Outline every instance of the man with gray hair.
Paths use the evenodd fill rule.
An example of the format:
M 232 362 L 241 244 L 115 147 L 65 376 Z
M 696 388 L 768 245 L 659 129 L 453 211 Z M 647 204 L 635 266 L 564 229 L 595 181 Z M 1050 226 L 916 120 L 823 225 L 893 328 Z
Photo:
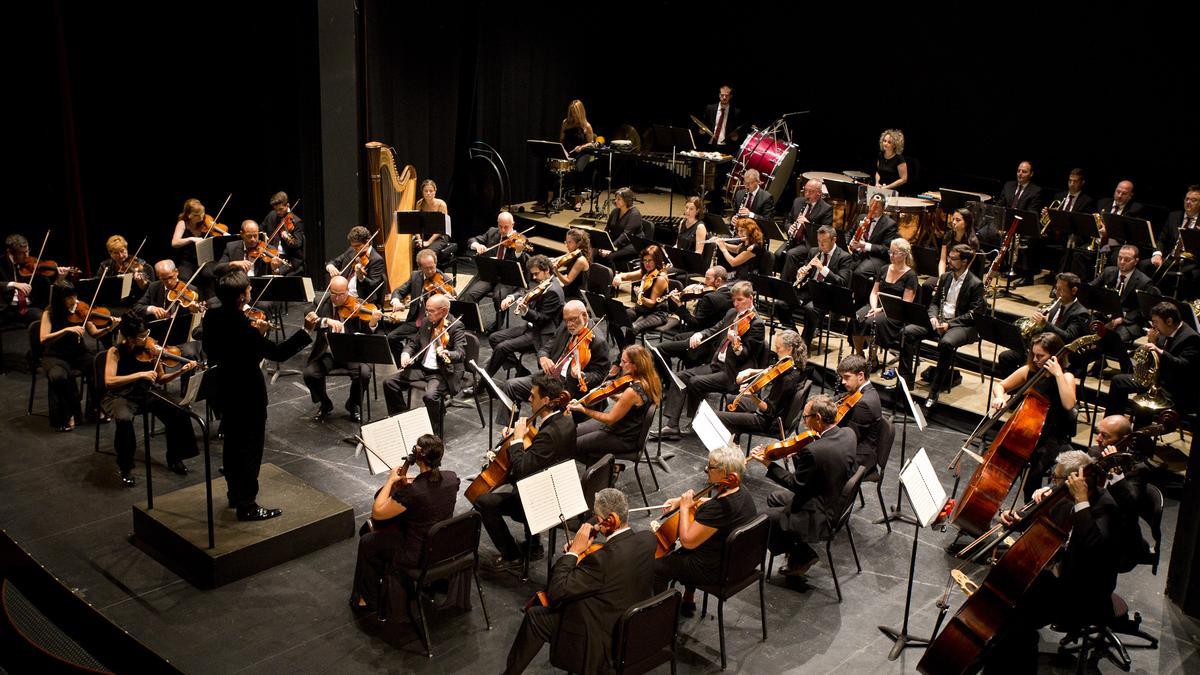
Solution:
M 766 223 L 769 222 L 775 208 L 775 201 L 774 196 L 761 186 L 761 178 L 759 172 L 754 169 L 749 169 L 742 175 L 743 185 L 734 192 L 733 205 L 735 212 L 735 217 L 748 218 L 755 220 L 763 231 L 767 232 Z
M 654 562 L 656 539 L 650 531 L 633 531 L 627 523 L 628 503 L 624 494 L 612 487 L 596 492 L 593 509 L 594 519 L 583 524 L 552 568 L 547 589 L 548 606 L 534 606 L 527 611 L 508 655 L 505 673 L 521 673 L 539 653 L 544 643 L 551 642 L 551 660 L 556 666 L 572 672 L 593 673 L 610 671 L 612 635 L 617 621 L 629 607 L 651 597 L 653 577 L 645 572 Z M 606 536 L 602 548 L 584 556 L 598 533 Z
M 794 281 L 797 270 L 808 260 L 811 249 L 817 245 L 817 231 L 821 226 L 833 224 L 833 207 L 823 199 L 823 183 L 818 179 L 811 179 L 805 183 L 802 196 L 798 196 L 794 201 L 787 222 L 789 240 L 775 252 L 775 270 L 782 270 L 782 279 Z
M 502 211 L 497 215 L 496 226 L 488 229 L 482 235 L 470 238 L 466 246 L 477 256 L 515 261 L 523 267 L 525 259 L 525 245 L 520 237 L 516 237 L 515 222 L 512 214 L 506 211 Z M 502 284 L 496 284 L 475 276 L 457 299 L 463 302 L 478 304 L 483 298 L 491 296 L 496 312 L 496 319 L 490 330 L 497 330 L 502 312 L 500 306 L 502 298 L 513 291 L 514 287 Z M 511 245 L 501 245 L 504 241 Z

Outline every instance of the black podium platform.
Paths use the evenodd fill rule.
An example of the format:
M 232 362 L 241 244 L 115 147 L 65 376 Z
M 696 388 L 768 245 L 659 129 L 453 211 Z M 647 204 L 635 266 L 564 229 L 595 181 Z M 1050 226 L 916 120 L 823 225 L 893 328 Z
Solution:
M 215 548 L 207 549 L 207 529 L 204 483 L 155 497 L 153 509 L 146 510 L 144 502 L 133 505 L 133 543 L 174 572 L 199 588 L 214 588 L 256 573 L 354 535 L 354 514 L 349 505 L 310 486 L 274 464 L 263 464 L 260 475 L 260 493 L 271 506 L 282 508 L 283 516 L 263 521 L 242 522 L 237 520 L 233 509 L 219 509 L 215 515 Z M 221 478 L 213 481 L 214 493 L 224 495 L 226 482 Z

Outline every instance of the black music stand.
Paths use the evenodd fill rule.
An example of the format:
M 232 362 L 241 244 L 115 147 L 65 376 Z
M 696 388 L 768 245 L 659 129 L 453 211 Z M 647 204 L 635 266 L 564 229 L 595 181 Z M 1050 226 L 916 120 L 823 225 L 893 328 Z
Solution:
M 192 341 L 190 335 L 193 315 L 183 310 L 178 310 L 178 314 L 173 323 L 171 317 L 146 322 L 146 327 L 150 332 L 150 337 L 163 346 L 173 346 Z
M 125 275 L 110 275 L 103 278 L 103 283 L 99 277 L 80 279 L 75 283 L 77 297 L 91 304 L 99 306 L 119 306 L 142 291 L 130 280 L 130 291 L 128 295 L 122 297 L 122 291 L 125 280 Z
M 980 336 L 980 340 L 991 342 L 994 346 L 993 355 L 988 384 L 988 398 L 985 410 L 990 410 L 993 385 L 995 379 L 996 361 L 999 347 L 1017 351 L 1021 351 L 1026 349 L 1020 330 L 1011 322 L 999 319 L 991 315 L 986 314 L 976 317 L 976 327 Z
M 311 278 L 298 276 L 274 276 L 249 277 L 251 302 L 296 303 L 310 304 L 314 302 L 315 296 Z M 301 371 L 293 369 L 284 369 L 280 363 L 276 362 L 273 369 L 267 369 L 271 376 L 271 384 L 275 383 L 279 377 L 286 375 L 299 375 Z M 281 323 L 279 330 L 286 339 L 286 332 Z
M 658 124 L 652 124 L 656 146 L 663 149 L 670 148 L 673 152 L 694 151 L 697 147 L 690 129 Z
M 395 234 L 419 235 L 425 238 L 433 234 L 448 235 L 447 228 L 448 220 L 445 214 L 438 212 L 414 211 L 395 211 L 393 215 L 393 228 Z
M 1181 317 L 1181 322 L 1187 322 L 1200 333 L 1200 328 L 1196 328 L 1200 323 L 1192 308 L 1188 303 L 1180 301 L 1174 298 L 1144 291 L 1138 289 L 1137 294 L 1141 315 L 1149 322 L 1152 308 L 1161 302 L 1169 302 L 1177 308 Z
M 926 328 L 930 327 L 930 320 L 925 306 L 915 302 L 904 301 L 901 297 L 881 292 L 878 296 L 885 315 L 890 320 L 900 322 L 906 327 L 911 325 Z M 903 358 L 906 336 L 902 329 L 899 351 L 901 359 Z M 909 371 L 915 376 L 915 363 Z M 916 353 L 919 354 L 919 345 Z
M 829 345 L 831 340 L 832 320 L 834 315 L 846 317 L 849 322 L 855 315 L 856 309 L 851 289 L 822 281 L 810 280 L 808 284 L 811 300 L 815 308 L 823 310 L 823 319 L 824 325 L 822 329 L 825 336 L 825 345 L 823 359 L 823 370 L 828 372 L 828 365 Z
M 1086 283 L 1079 286 L 1078 293 L 1078 298 L 1082 305 L 1093 312 L 1111 317 L 1123 315 L 1120 296 L 1115 290 L 1101 287 L 1094 287 Z
M 1152 251 L 1157 248 L 1151 224 L 1148 220 L 1108 213 L 1101 214 L 1110 237 L 1124 244 L 1131 244 L 1137 246 L 1140 252 Z
M 386 335 L 376 335 L 329 332 L 327 336 L 329 348 L 334 360 L 341 363 L 362 363 L 371 364 L 373 373 L 375 364 L 383 364 L 397 366 L 391 347 Z M 369 422 L 369 408 L 368 383 L 360 383 L 359 418 L 359 437 L 364 423 Z M 357 439 L 345 441 L 358 443 Z
M 609 233 L 604 229 L 579 225 L 574 226 L 588 233 L 593 250 L 601 249 L 605 250 L 614 251 L 617 249 Z
M 940 204 L 941 208 L 948 218 L 955 211 L 961 208 L 966 208 L 968 203 L 973 202 L 981 202 L 981 198 L 978 194 L 969 192 L 961 191 L 949 188 L 939 187 L 940 198 Z
M 914 260 L 914 267 L 919 275 L 936 277 L 939 275 L 938 270 L 938 266 L 940 259 L 940 248 L 931 248 L 919 246 L 912 246 L 911 250 Z
M 1075 233 L 1078 222 L 1085 218 L 1091 221 L 1091 215 L 1075 212 L 1069 212 L 1056 209 L 1047 209 L 1047 215 L 1049 222 L 1047 233 L 1047 238 L 1065 243 L 1069 235 Z
M 776 303 L 782 302 L 794 311 L 799 311 L 802 304 L 796 293 L 796 288 L 793 284 L 775 277 L 752 273 L 747 276 L 754 290 L 758 296 L 771 299 L 767 328 L 766 343 L 770 346 L 773 333 Z
M 614 340 L 620 349 L 624 349 L 629 343 L 626 336 L 632 334 L 632 323 L 628 315 L 626 306 L 616 299 L 594 293 L 586 290 L 585 295 L 596 316 L 606 318 L 609 326 L 608 333 Z
M 455 300 L 451 300 L 450 311 L 451 315 L 462 319 L 462 324 L 466 330 L 476 333 L 484 333 L 483 323 L 478 304 Z
M 711 253 L 707 256 L 703 253 L 697 253 L 671 246 L 664 247 L 664 251 L 671 260 L 674 268 L 685 271 L 691 275 L 703 276 L 707 273 L 709 260 L 710 262 L 712 258 Z
M 663 417 L 665 413 L 665 406 L 661 404 L 658 408 L 657 450 L 656 455 L 652 460 L 666 472 L 670 474 L 671 470 L 667 462 L 674 457 L 674 453 L 668 450 L 665 454 L 662 448 L 662 435 Z M 680 391 L 680 395 L 684 395 L 685 385 L 677 376 L 671 368 L 670 364 L 656 347 L 647 343 L 646 346 L 652 354 L 668 377 L 662 379 L 668 380 Z
M 508 286 L 514 288 L 527 288 L 527 283 L 522 265 L 514 260 L 502 260 L 488 256 L 480 255 L 475 258 L 479 278 L 483 281 L 490 283 L 495 288 L 502 286 Z

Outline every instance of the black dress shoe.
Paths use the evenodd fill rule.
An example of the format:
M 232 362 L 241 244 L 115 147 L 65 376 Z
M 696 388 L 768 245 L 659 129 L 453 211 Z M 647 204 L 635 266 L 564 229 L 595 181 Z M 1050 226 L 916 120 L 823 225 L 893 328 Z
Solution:
M 696 610 L 696 603 L 693 601 L 683 601 L 680 606 L 680 615 L 685 618 L 691 618 L 695 616 Z
M 315 414 L 311 417 L 311 421 L 316 422 L 324 422 L 332 410 L 332 406 L 326 406 L 322 405 Z
M 928 410 L 933 408 L 937 404 L 938 400 L 938 394 L 935 390 L 927 397 L 924 403 L 924 407 Z
M 347 412 L 350 419 L 355 422 L 361 422 L 361 414 L 357 408 L 347 408 Z
M 189 471 L 188 467 L 180 460 L 176 460 L 168 463 L 168 468 L 173 472 L 179 475 L 187 475 Z
M 253 505 L 240 507 L 237 510 L 236 516 L 239 521 L 259 521 L 279 517 L 282 513 L 282 509 L 267 509 L 255 504 L 251 504 Z
M 120 474 L 120 479 L 123 485 L 127 487 L 131 488 L 136 486 L 136 479 L 133 475 L 131 471 L 121 471 Z

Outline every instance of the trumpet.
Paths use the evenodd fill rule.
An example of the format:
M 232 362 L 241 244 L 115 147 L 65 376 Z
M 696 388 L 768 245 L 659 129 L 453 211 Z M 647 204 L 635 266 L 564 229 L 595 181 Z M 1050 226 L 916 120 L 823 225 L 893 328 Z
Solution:
M 1049 210 L 1060 210 L 1065 200 L 1053 200 L 1049 207 L 1043 208 L 1040 219 L 1041 227 L 1040 236 L 1045 237 L 1047 234 L 1051 221 L 1049 214 Z

